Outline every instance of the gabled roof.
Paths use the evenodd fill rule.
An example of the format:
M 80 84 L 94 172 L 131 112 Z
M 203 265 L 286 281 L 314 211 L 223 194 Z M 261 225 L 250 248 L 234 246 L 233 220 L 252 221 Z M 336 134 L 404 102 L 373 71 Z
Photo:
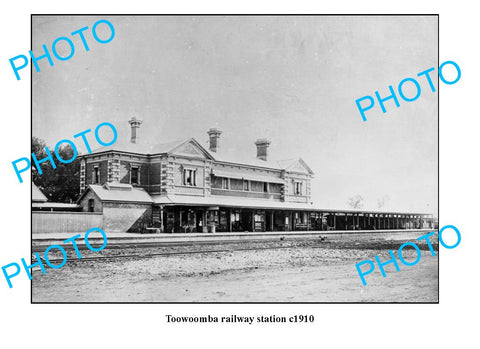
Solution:
M 117 142 L 110 146 L 97 148 L 93 150 L 91 154 L 96 154 L 109 151 L 115 151 L 139 154 L 143 155 L 166 154 L 172 154 L 186 148 L 189 144 L 196 148 L 198 155 L 209 158 L 209 159 L 213 160 L 213 158 L 209 152 L 197 141 L 193 138 L 186 139 L 163 143 L 153 144 L 145 143 Z M 191 149 L 189 155 L 192 155 Z M 90 154 L 83 154 L 88 156 Z
M 313 176 L 314 172 L 311 169 L 305 162 L 302 158 L 297 158 L 293 159 L 290 159 L 277 161 L 282 168 L 283 169 L 287 171 L 305 173 L 312 174 Z
M 145 155 L 166 154 L 170 155 L 176 153 L 180 155 L 204 157 L 208 159 L 220 162 L 273 169 L 312 174 L 314 173 L 307 164 L 300 158 L 276 161 L 271 159 L 265 160 L 258 159 L 254 154 L 245 155 L 236 149 L 232 149 L 220 148 L 215 152 L 205 149 L 195 138 L 189 138 L 170 142 L 154 144 L 140 140 L 139 143 L 135 143 L 118 141 L 111 146 L 94 149 L 91 154 L 97 154 L 109 151 L 115 151 Z M 188 150 L 189 144 L 193 146 Z M 87 157 L 90 154 L 83 154 Z
M 47 198 L 36 185 L 32 182 L 32 202 L 47 202 L 48 200 Z
M 84 197 L 89 190 L 93 191 L 94 194 L 103 202 L 108 202 L 112 201 L 121 202 L 149 203 L 153 203 L 153 201 L 149 194 L 145 190 L 141 188 L 134 188 L 130 185 L 124 185 L 123 184 L 121 188 L 106 184 L 102 186 L 100 185 L 89 185 L 82 195 L 81 195 L 77 201 L 77 204 Z
M 144 155 L 158 153 L 164 153 L 173 148 L 184 142 L 186 140 L 179 140 L 175 141 L 166 143 L 154 144 L 144 142 L 134 143 L 123 141 L 116 141 L 113 145 L 109 146 L 104 146 L 94 149 L 91 154 L 96 154 L 108 151 L 116 151 L 132 153 L 140 154 Z M 88 156 L 89 154 L 82 154 Z
M 209 153 L 216 161 L 221 162 L 236 164 L 240 164 L 249 166 L 269 168 L 272 169 L 280 170 L 282 169 L 277 161 L 269 160 L 263 160 L 259 159 L 253 154 L 247 156 L 237 150 L 220 148 L 215 152 L 209 151 Z
M 133 187 L 131 184 L 127 184 L 121 183 L 112 182 L 110 183 L 106 183 L 103 185 L 105 189 L 112 190 L 129 190 L 129 191 L 133 189 Z
M 237 151 L 232 151 L 226 150 L 222 148 L 217 150 L 217 152 L 210 152 L 211 156 L 218 162 L 223 162 L 236 164 L 240 164 L 257 167 L 261 167 L 279 170 L 284 170 L 288 171 L 295 172 L 305 173 L 313 175 L 314 173 L 309 166 L 305 163 L 303 159 L 299 158 L 283 160 L 263 160 L 259 159 L 255 156 L 243 156 Z
M 211 160 L 215 160 L 211 153 L 206 150 L 195 138 L 190 138 L 174 146 L 168 151 L 166 151 L 167 154 L 190 155 L 188 156 L 196 155 L 200 155 Z

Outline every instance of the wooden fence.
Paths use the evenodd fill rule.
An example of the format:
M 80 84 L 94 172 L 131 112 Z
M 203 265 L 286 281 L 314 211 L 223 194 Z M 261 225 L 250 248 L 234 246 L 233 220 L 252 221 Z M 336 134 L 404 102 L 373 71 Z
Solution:
M 103 213 L 81 212 L 50 212 L 32 211 L 32 234 L 41 233 L 76 233 L 85 232 L 91 228 L 96 227 L 103 229 Z

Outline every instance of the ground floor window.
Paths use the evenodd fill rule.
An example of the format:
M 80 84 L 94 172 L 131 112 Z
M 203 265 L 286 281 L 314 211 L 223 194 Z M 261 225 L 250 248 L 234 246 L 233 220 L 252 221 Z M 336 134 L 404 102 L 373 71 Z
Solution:
M 325 221 L 323 214 L 318 212 L 311 212 L 310 215 L 310 225 L 311 229 L 316 230 L 323 230 L 323 227 L 326 222 Z
M 295 212 L 294 215 L 294 225 L 295 230 L 306 230 L 308 229 L 307 218 L 307 213 L 305 212 Z
M 240 212 L 238 211 L 233 211 L 232 209 L 230 216 L 231 221 L 232 231 L 242 231 L 243 229 L 241 221 Z
M 295 212 L 295 223 L 298 224 L 305 224 L 306 222 L 306 213 L 302 212 Z
M 211 212 L 208 214 L 208 223 L 209 225 L 214 224 L 217 226 L 219 225 L 219 211 L 217 210 L 213 211 L 209 211 Z
M 265 229 L 265 213 L 261 212 L 258 212 L 254 214 L 254 230 L 257 231 L 264 231 Z
M 227 213 L 226 211 L 221 210 L 219 213 L 219 230 L 225 231 L 228 230 Z

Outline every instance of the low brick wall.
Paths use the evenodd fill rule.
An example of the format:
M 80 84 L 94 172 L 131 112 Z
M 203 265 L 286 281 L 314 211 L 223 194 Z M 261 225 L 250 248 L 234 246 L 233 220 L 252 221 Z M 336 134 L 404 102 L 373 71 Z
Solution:
M 103 213 L 79 212 L 46 212 L 32 211 L 32 233 L 72 233 L 85 232 L 91 228 L 96 227 L 103 229 Z

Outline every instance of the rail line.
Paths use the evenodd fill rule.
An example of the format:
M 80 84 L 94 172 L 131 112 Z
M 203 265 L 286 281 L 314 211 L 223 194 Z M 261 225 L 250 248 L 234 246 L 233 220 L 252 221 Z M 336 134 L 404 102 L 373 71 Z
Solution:
M 333 248 L 374 248 L 375 244 L 368 246 L 352 241 L 341 241 L 337 239 L 343 234 L 335 234 L 298 237 L 290 237 L 286 235 L 278 237 L 242 240 L 233 240 L 229 239 L 201 241 L 176 241 L 118 242 L 108 244 L 103 251 L 125 249 L 140 249 L 134 253 L 111 255 L 107 255 L 91 257 L 84 257 L 74 260 L 85 261 L 93 261 L 132 258 L 151 258 L 157 256 L 192 255 L 206 253 L 217 253 L 251 251 L 274 250 L 308 247 L 309 248 L 322 248 L 334 246 Z M 167 251 L 148 253 L 148 250 L 143 253 L 139 251 L 155 248 L 194 247 L 204 246 L 211 245 L 211 248 L 176 251 Z M 42 245 L 32 245 L 32 253 L 45 251 L 50 245 Z M 77 248 L 82 251 L 88 251 L 87 245 L 82 244 L 78 244 Z M 52 263 L 62 263 L 63 259 L 48 259 Z M 262 243 L 275 243 L 278 245 L 268 246 L 258 246 Z M 241 247 L 244 244 L 253 244 L 258 245 Z M 73 246 L 69 246 L 68 250 L 73 252 Z M 219 245 L 227 245 L 219 248 L 214 248 Z M 364 243 L 372 244 L 371 240 Z M 42 262 L 44 260 L 43 254 L 41 255 Z M 379 237 L 384 234 L 375 234 Z M 395 241 L 389 241 L 389 243 L 395 243 Z
M 133 258 L 150 258 L 156 256 L 188 255 L 195 254 L 207 253 L 228 252 L 254 251 L 265 250 L 273 250 L 293 248 L 297 248 L 299 246 L 274 246 L 270 247 L 256 247 L 236 249 L 227 249 L 205 250 L 183 251 L 168 252 L 164 252 L 144 254 L 134 254 L 120 255 L 110 256 L 88 257 L 83 257 L 80 259 L 74 259 L 77 261 L 94 261 L 110 259 Z M 54 264 L 63 262 L 63 259 L 49 259 L 49 262 Z M 310 248 L 320 248 L 325 246 L 307 246 Z M 46 260 L 42 257 L 41 257 L 42 261 Z
M 333 240 L 342 236 L 364 235 L 373 234 L 379 238 L 387 234 L 404 233 L 416 233 L 421 231 L 419 230 L 387 231 L 383 230 L 371 231 L 363 231 L 347 232 L 343 231 L 339 232 L 329 232 L 321 231 L 315 232 L 315 235 L 302 236 L 285 234 L 281 235 L 277 235 L 270 237 L 258 237 L 260 238 L 250 237 L 247 239 L 233 239 L 229 238 L 225 239 L 187 241 L 150 241 L 142 242 L 137 240 L 131 242 L 120 237 L 116 242 L 109 242 L 105 249 L 118 249 L 128 247 L 137 247 L 141 248 L 158 247 L 168 247 L 202 245 L 235 244 L 255 242 L 293 241 L 298 241 Z M 64 239 L 53 239 L 48 239 L 49 243 L 42 244 L 40 241 L 33 240 L 32 252 L 42 252 L 53 243 L 61 243 Z M 83 250 L 87 249 L 85 244 L 77 244 L 78 248 Z M 96 240 L 92 238 L 92 243 Z

